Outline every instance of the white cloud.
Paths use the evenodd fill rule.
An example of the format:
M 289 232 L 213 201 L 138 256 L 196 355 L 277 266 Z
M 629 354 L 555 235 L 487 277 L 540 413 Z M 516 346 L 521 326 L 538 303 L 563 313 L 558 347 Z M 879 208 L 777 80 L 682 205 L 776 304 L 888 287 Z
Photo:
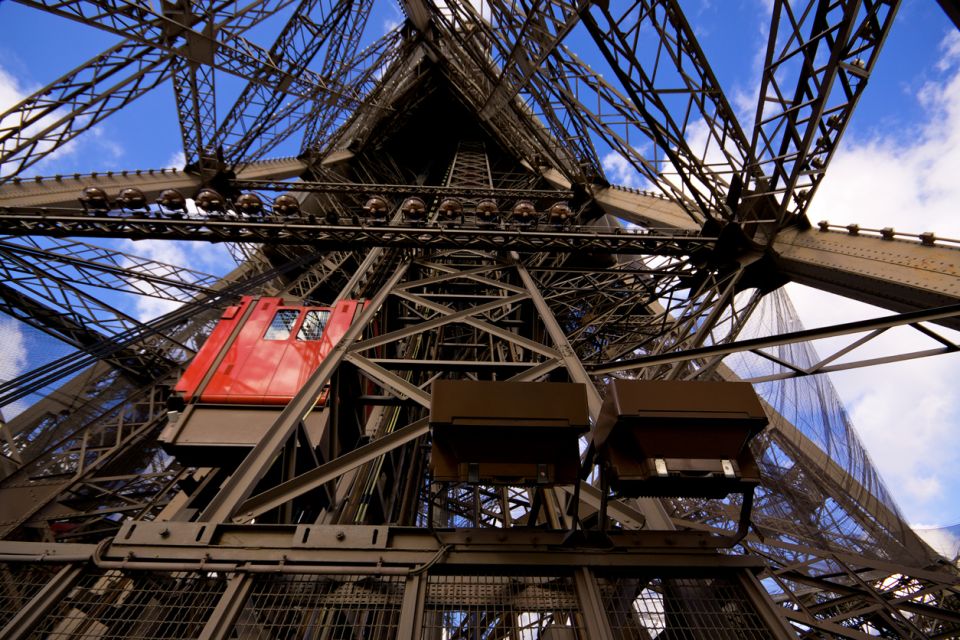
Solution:
M 124 156 L 125 152 L 122 145 L 110 138 L 103 126 L 97 126 L 90 129 L 89 133 L 96 142 L 99 147 L 109 155 L 111 160 L 118 160 Z
M 171 154 L 164 167 L 165 168 L 174 168 L 179 170 L 183 169 L 186 164 L 185 152 L 181 149 L 175 151 Z
M 868 228 L 890 227 L 909 232 L 933 231 L 941 237 L 960 237 L 960 219 L 955 208 L 960 197 L 960 62 L 960 37 L 950 34 L 941 45 L 946 74 L 942 81 L 925 85 L 917 97 L 927 117 L 908 144 L 895 132 L 865 140 L 847 139 L 843 141 L 809 210 L 812 221 L 824 219 L 839 224 L 855 223 Z M 960 357 L 953 354 L 832 374 L 832 379 L 866 447 L 898 503 L 909 519 L 950 524 L 960 519 L 960 398 L 956 392 L 956 380 L 960 379 Z M 813 327 L 884 315 L 892 312 L 789 284 L 790 295 L 805 325 Z M 909 329 L 900 329 L 854 353 L 859 357 L 870 357 L 934 346 L 928 339 Z
M 938 69 L 941 71 L 947 71 L 954 62 L 960 58 L 960 30 L 949 30 L 941 45 L 941 50 L 944 54 L 943 58 L 938 63 Z
M 393 17 L 384 20 L 382 25 L 384 34 L 388 33 L 401 25 L 401 20 L 395 17 Z
M 645 182 L 639 173 L 622 154 L 616 151 L 611 151 L 602 158 L 602 165 L 604 170 L 613 183 L 621 186 L 633 188 L 638 188 Z
M 26 91 L 15 77 L 0 66 L 0 113 L 4 113 L 21 101 L 26 97 Z
M 945 509 L 944 504 L 956 499 L 949 488 L 960 483 L 957 472 L 960 461 L 960 440 L 956 427 L 960 422 L 960 408 L 954 394 L 956 376 L 960 369 L 960 359 L 943 356 L 933 359 L 921 360 L 837 375 L 832 378 L 841 395 L 852 398 L 847 407 L 857 431 L 891 491 L 908 517 L 929 519 L 954 518 L 960 513 L 956 504 Z
M 768 40 L 767 36 L 773 13 L 773 0 L 759 0 L 759 6 L 756 13 L 757 19 L 756 39 L 750 44 L 754 49 L 754 54 L 751 60 L 750 78 L 744 83 L 737 83 L 729 94 L 731 103 L 741 124 L 748 134 L 752 125 L 757 107 L 760 87 Z
M 942 555 L 949 560 L 957 558 L 960 553 L 960 528 L 956 527 L 932 527 L 928 525 L 918 524 L 913 526 L 913 530 L 928 544 Z
M 224 276 L 235 264 L 225 245 L 196 242 L 184 242 L 150 239 L 148 240 L 127 240 L 125 250 L 129 253 L 147 259 L 167 264 L 187 267 L 201 272 Z M 137 295 L 134 303 L 136 316 L 140 321 L 147 321 L 169 312 L 179 307 L 183 302 L 143 295 Z
M 129 248 L 129 253 L 145 258 L 173 265 L 189 265 L 186 255 L 177 243 L 168 241 L 151 239 L 152 240 L 125 241 Z M 138 295 L 134 304 L 137 318 L 142 321 L 147 321 L 169 312 L 179 307 L 180 303 L 170 300 L 144 295 Z
M 946 237 L 960 237 L 960 219 L 956 207 L 960 197 L 960 108 L 960 39 L 952 36 L 945 39 L 942 46 L 945 60 L 951 60 L 952 71 L 944 80 L 925 84 L 916 98 L 926 110 L 927 119 L 910 145 L 897 144 L 897 136 L 877 137 L 865 141 L 849 140 L 842 143 L 817 194 L 811 204 L 811 220 L 823 219 L 842 224 L 855 222 L 865 227 L 891 226 L 900 231 L 920 232 L 930 230 Z

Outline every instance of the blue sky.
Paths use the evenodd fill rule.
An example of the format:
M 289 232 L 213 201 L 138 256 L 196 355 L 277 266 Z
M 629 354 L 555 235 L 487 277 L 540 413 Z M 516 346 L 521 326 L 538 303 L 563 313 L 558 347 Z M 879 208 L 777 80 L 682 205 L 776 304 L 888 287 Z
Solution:
M 934 0 L 906 0 L 902 6 L 872 79 L 811 210 L 811 218 L 917 232 L 931 230 L 942 236 L 959 238 L 960 166 L 960 38 Z M 960 354 L 836 374 L 832 378 L 866 446 L 910 522 L 922 525 L 950 525 L 960 522 L 960 406 L 955 381 L 960 379 Z M 181 149 L 171 85 L 163 85 L 31 170 L 26 175 L 166 167 L 176 163 Z M 4 1 L 0 6 L 0 110 L 118 41 L 114 36 Z M 763 0 L 695 0 L 683 4 L 723 88 L 739 112 L 751 115 L 759 73 L 758 57 L 765 46 L 770 2 Z M 791 294 L 806 325 L 816 326 L 886 313 L 791 284 Z M 222 249 L 195 251 L 188 246 L 144 242 L 119 245 L 132 252 L 171 262 L 187 261 L 196 269 L 220 274 L 232 265 Z M 391 2 L 380 2 L 370 19 L 365 41 L 370 41 L 403 18 Z M 22 345 L 0 356 L 0 378 L 27 366 L 29 349 Z M 628 184 L 637 178 L 616 156 L 603 153 L 610 179 Z M 226 109 L 242 85 L 238 81 L 218 74 L 219 108 Z M 268 21 L 247 35 L 267 48 L 283 18 Z M 567 42 L 590 63 L 599 61 L 580 29 Z M 133 309 L 145 317 L 164 307 L 153 303 Z M 278 150 L 275 155 L 296 152 L 296 140 Z M 893 337 L 900 344 L 912 344 L 913 335 Z

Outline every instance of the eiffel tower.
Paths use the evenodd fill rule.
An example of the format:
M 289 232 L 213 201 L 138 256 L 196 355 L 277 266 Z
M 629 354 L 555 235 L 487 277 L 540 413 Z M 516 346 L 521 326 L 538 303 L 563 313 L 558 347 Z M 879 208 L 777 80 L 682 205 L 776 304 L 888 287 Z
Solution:
M 22 4 L 117 35 L 120 42 L 35 93 L 0 117 L 0 309 L 50 351 L 34 369 L 0 384 L 8 418 L 0 434 L 0 638 L 251 638 L 596 639 L 959 637 L 958 572 L 911 531 L 871 465 L 824 373 L 876 363 L 846 355 L 887 328 L 910 327 L 937 341 L 935 350 L 891 355 L 896 360 L 954 351 L 960 346 L 938 328 L 960 329 L 957 249 L 932 235 L 809 223 L 806 213 L 875 66 L 899 4 L 894 0 L 775 0 L 753 131 L 743 131 L 677 0 L 624 2 L 402 2 L 405 21 L 378 39 L 364 38 L 373 3 L 332 0 L 180 0 L 153 5 L 133 0 L 17 0 Z M 26 177 L 26 169 L 168 80 L 172 81 L 187 166 L 183 168 Z M 781 288 L 794 281 L 889 310 L 876 319 L 803 331 Z M 111 238 L 225 244 L 238 265 L 223 277 L 121 251 Z M 731 455 L 712 431 L 678 431 L 724 409 L 738 393 L 760 409 Z M 676 426 L 649 456 L 625 439 L 640 432 L 627 404 L 662 401 Z M 610 184 L 599 158 L 615 151 L 644 179 L 644 190 Z M 113 300 L 146 295 L 178 306 L 153 320 L 141 322 Z M 227 74 L 244 81 L 237 99 L 224 105 L 214 80 Z M 268 50 L 247 38 L 269 17 L 280 32 Z M 820 357 L 809 341 L 843 335 L 854 345 Z M 269 157 L 292 139 L 300 146 L 297 157 Z

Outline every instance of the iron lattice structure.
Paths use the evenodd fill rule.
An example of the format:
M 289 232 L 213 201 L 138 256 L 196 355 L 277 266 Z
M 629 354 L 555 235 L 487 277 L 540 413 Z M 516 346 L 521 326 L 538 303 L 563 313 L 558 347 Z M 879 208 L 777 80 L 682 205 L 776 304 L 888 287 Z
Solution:
M 18 0 L 23 4 L 116 34 L 123 40 L 0 115 L 0 308 L 54 347 L 41 365 L 0 385 L 2 404 L 30 405 L 3 425 L 0 447 L 0 636 L 76 638 L 581 638 L 956 637 L 960 632 L 957 569 L 930 550 L 905 523 L 858 441 L 823 372 L 872 364 L 849 352 L 892 326 L 910 327 L 934 339 L 936 348 L 884 358 L 894 360 L 954 351 L 959 345 L 937 327 L 960 328 L 960 277 L 955 244 L 932 235 L 808 224 L 806 211 L 852 116 L 897 11 L 896 0 L 775 0 L 755 120 L 743 130 L 676 0 L 622 2 L 404 2 L 405 23 L 376 40 L 363 39 L 371 3 L 328 0 L 179 1 L 157 8 L 131 0 Z M 569 543 L 573 526 L 595 527 L 603 494 L 589 481 L 574 489 L 433 484 L 428 471 L 430 393 L 435 379 L 457 379 L 582 382 L 595 418 L 608 378 L 750 380 L 762 393 L 771 424 L 753 444 L 763 476 L 748 535 L 733 549 L 717 549 L 716 536 L 736 529 L 737 500 L 609 499 L 613 548 Z M 274 416 L 239 460 L 209 450 L 199 459 L 168 455 L 157 439 L 176 425 L 167 409 L 172 386 L 222 313 L 245 294 L 324 304 L 359 297 L 370 301 L 357 321 L 289 405 Z M 187 162 L 184 170 L 142 170 L 27 179 L 23 171 L 147 92 L 172 83 Z M 227 242 L 238 266 L 222 278 L 88 242 L 96 237 Z M 804 331 L 780 287 L 791 280 L 890 309 L 881 319 Z M 113 199 L 129 187 L 152 201 L 168 188 L 192 197 L 213 187 L 225 204 L 179 213 L 173 207 Z M 180 307 L 147 323 L 128 314 L 104 290 L 176 302 Z M 614 149 L 644 178 L 645 191 L 610 185 L 599 158 Z M 275 14 L 287 19 L 269 49 L 247 40 L 246 32 Z M 247 82 L 229 109 L 217 109 L 215 79 L 225 73 Z M 811 339 L 850 335 L 851 345 L 821 358 L 809 345 Z M 297 157 L 265 159 L 289 140 L 300 141 Z M 112 202 L 76 201 L 88 186 L 102 189 Z M 574 36 L 592 47 L 592 66 L 571 49 Z M 239 196 L 252 193 L 264 204 L 240 211 Z M 364 203 L 373 195 L 387 204 L 379 218 Z M 410 196 L 423 200 L 422 215 L 403 205 Z

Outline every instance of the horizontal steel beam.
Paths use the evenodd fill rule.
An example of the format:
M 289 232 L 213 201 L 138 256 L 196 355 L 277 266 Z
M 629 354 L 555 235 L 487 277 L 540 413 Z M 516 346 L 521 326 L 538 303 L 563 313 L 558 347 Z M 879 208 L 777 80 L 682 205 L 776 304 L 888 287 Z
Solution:
M 687 212 L 673 201 L 650 192 L 621 187 L 612 186 L 595 188 L 593 195 L 595 200 L 605 212 L 627 222 L 646 227 L 676 229 L 695 233 L 702 227 Z
M 619 567 L 716 571 L 745 568 L 759 570 L 764 564 L 756 557 L 721 554 L 704 546 L 715 534 L 703 532 L 614 531 L 606 532 L 614 547 L 599 549 L 568 544 L 569 531 L 522 528 L 453 530 L 361 525 L 249 525 L 178 522 L 127 521 L 108 546 L 0 541 L 0 561 L 55 562 L 92 560 L 94 564 L 108 569 L 125 562 L 125 569 L 186 570 L 200 566 L 205 571 L 259 571 L 301 573 L 322 573 L 366 567 L 377 570 L 423 566 L 444 549 L 443 564 L 452 567 L 462 566 L 563 568 L 572 566 Z
M 960 304 L 960 249 L 944 246 L 836 232 L 810 229 L 781 231 L 771 246 L 778 256 L 777 263 L 782 272 L 793 281 L 870 304 L 901 312 Z M 954 329 L 960 329 L 960 319 L 953 317 L 936 321 Z
M 582 253 L 685 256 L 694 248 L 712 245 L 716 239 L 689 235 L 656 234 L 640 232 L 609 233 L 586 231 L 579 227 L 568 230 L 505 228 L 341 225 L 189 219 L 167 219 L 135 217 L 86 216 L 71 210 L 58 211 L 0 207 L 0 235 L 21 236 L 82 237 L 179 240 L 286 245 L 311 245 L 318 249 L 347 250 L 379 246 L 416 249 L 450 249 L 461 248 L 496 251 Z
M 568 200 L 574 197 L 574 192 L 569 190 L 550 190 L 445 186 L 389 184 L 341 182 L 321 182 L 303 181 L 293 182 L 238 179 L 232 183 L 238 190 L 284 191 L 322 193 L 333 193 L 367 195 L 409 195 L 478 198 L 529 199 L 533 200 L 542 199 Z
M 892 231 L 889 239 L 869 235 L 812 229 L 787 229 L 780 232 L 771 244 L 779 271 L 792 281 L 897 312 L 909 312 L 960 303 L 960 250 L 949 245 L 899 240 Z M 628 222 L 652 229 L 669 228 L 693 232 L 700 228 L 676 203 L 651 193 L 618 187 L 596 189 L 594 196 L 598 204 L 608 213 Z M 960 330 L 960 317 L 947 317 L 935 322 Z
M 0 186 L 0 206 L 19 207 L 76 207 L 85 187 L 99 187 L 113 197 L 122 189 L 131 187 L 141 189 L 150 200 L 156 198 L 163 189 L 179 189 L 189 196 L 202 185 L 198 176 L 175 169 L 152 169 L 148 170 L 114 171 L 85 174 L 71 174 L 27 179 L 16 178 Z M 277 180 L 299 176 L 307 169 L 304 162 L 296 158 L 280 158 L 282 159 L 259 161 L 246 165 L 240 172 L 238 178 L 250 180 Z

